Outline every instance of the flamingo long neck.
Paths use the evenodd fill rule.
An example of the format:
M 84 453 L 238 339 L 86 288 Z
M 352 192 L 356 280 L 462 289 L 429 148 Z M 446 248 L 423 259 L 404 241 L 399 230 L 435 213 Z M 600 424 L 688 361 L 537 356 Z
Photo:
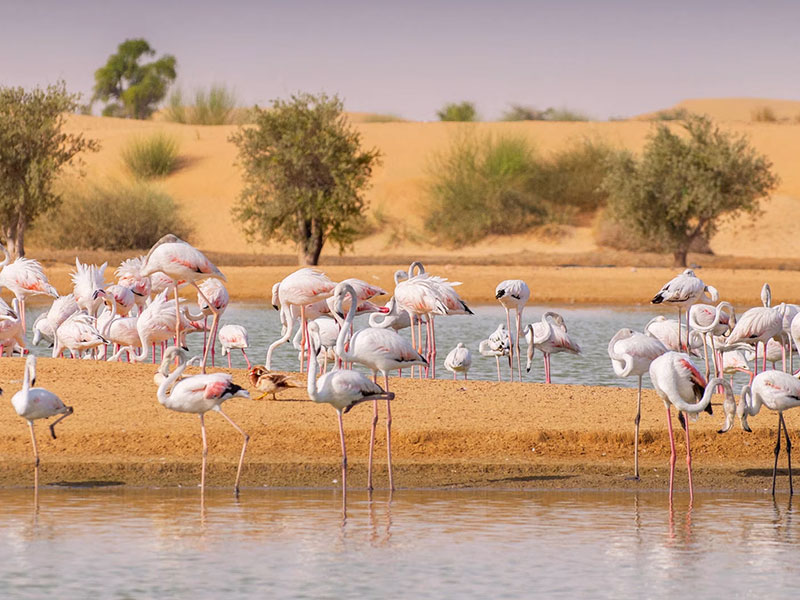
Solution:
M 23 378 L 22 393 L 27 398 L 28 393 L 31 386 L 31 380 L 35 380 L 35 363 L 29 362 L 31 361 L 26 361 Z
M 537 337 L 536 334 L 535 328 L 531 328 L 533 340 L 533 345 L 541 344 L 547 341 L 551 337 L 552 333 L 552 325 L 549 320 L 549 317 L 553 315 L 554 313 L 547 312 L 542 315 L 541 322 L 544 327 L 544 331 L 542 335 Z
M 425 269 L 423 265 L 420 261 L 415 261 L 411 263 L 408 271 L 408 275 L 409 279 L 417 275 L 425 274 L 426 273 Z M 415 273 L 415 268 L 419 272 Z
M 761 396 L 757 394 L 753 394 L 752 389 L 750 385 L 747 385 L 742 388 L 741 397 L 737 408 L 737 412 L 740 418 L 744 419 L 748 416 L 754 416 L 758 414 L 763 404 Z
M 679 410 L 688 413 L 699 413 L 706 409 L 710 402 L 715 390 L 718 385 L 722 385 L 725 389 L 726 397 L 726 402 L 733 397 L 733 392 L 730 383 L 723 379 L 714 377 L 709 380 L 707 384 L 703 395 L 699 402 L 692 404 L 686 402 L 679 398 L 670 399 L 672 403 Z
M 346 339 L 354 320 L 357 308 L 357 298 L 354 290 L 352 286 L 346 285 L 343 290 L 351 297 L 351 303 L 346 317 L 337 337 L 335 350 L 340 359 L 350 362 L 353 361 L 353 355 L 345 349 Z M 341 306 L 341 298 L 338 303 L 339 307 Z
M 387 305 L 391 305 L 388 313 L 379 313 L 381 312 L 374 313 L 369 316 L 369 326 L 375 328 L 387 328 L 392 326 L 396 322 L 399 317 L 399 310 L 396 302 L 393 297 L 387 303 Z
M 310 352 L 312 355 L 308 368 L 307 377 L 307 391 L 309 398 L 316 403 L 318 400 L 316 381 L 318 369 L 318 362 L 316 352 L 319 347 L 319 339 L 314 339 L 315 335 L 310 335 L 313 341 L 310 345 Z
M 612 338 L 608 345 L 608 354 L 612 361 L 615 372 L 620 377 L 627 377 L 631 374 L 634 364 L 633 357 L 629 354 L 620 355 L 615 352 L 615 344 L 622 339 L 626 339 L 631 336 L 626 335 L 621 332 L 617 332 Z M 623 367 L 619 371 L 617 366 L 619 362 L 623 363 Z
M 110 310 L 111 312 L 111 316 L 105 324 L 101 333 L 102 337 L 107 339 L 108 335 L 111 325 L 117 316 L 117 303 L 112 298 Z
M 167 377 L 160 383 L 157 393 L 157 398 L 162 405 L 166 405 L 169 401 L 169 397 L 167 394 L 167 390 L 180 378 L 187 366 L 187 363 L 181 359 L 181 361 L 177 368 Z

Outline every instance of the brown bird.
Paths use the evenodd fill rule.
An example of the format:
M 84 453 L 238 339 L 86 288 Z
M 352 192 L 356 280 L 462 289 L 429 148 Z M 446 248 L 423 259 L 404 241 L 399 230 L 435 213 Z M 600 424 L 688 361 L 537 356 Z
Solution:
M 271 372 L 264 366 L 259 365 L 251 367 L 248 372 L 250 381 L 253 386 L 264 393 L 255 400 L 262 400 L 267 394 L 271 393 L 273 400 L 277 400 L 276 396 L 276 392 L 286 389 L 302 387 L 291 380 L 289 375 Z

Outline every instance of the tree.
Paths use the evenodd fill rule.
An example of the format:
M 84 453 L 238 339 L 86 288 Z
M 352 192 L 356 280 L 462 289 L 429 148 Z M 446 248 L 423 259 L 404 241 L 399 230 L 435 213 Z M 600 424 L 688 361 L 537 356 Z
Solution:
M 156 54 L 145 39 L 129 39 L 119 45 L 116 54 L 112 54 L 105 65 L 95 71 L 95 83 L 93 100 L 108 102 L 112 99 L 117 100 L 103 108 L 102 115 L 142 119 L 148 118 L 154 110 L 156 105 L 165 97 L 168 87 L 176 78 L 176 58 L 170 55 L 166 55 L 155 61 L 144 64 L 138 63 L 142 57 Z
M 254 109 L 254 127 L 242 127 L 229 138 L 239 150 L 239 163 L 244 169 L 244 186 L 238 203 L 233 210 L 234 218 L 243 223 L 246 237 L 266 243 L 272 240 L 292 241 L 296 244 L 300 264 L 317 265 L 324 243 L 329 240 L 338 244 L 340 253 L 350 246 L 364 225 L 366 203 L 362 194 L 368 185 L 372 170 L 379 160 L 379 152 L 375 149 L 364 151 L 360 148 L 361 136 L 342 115 L 343 105 L 337 96 L 298 94 L 287 101 L 275 100 L 270 110 Z
M 438 117 L 441 121 L 456 121 L 469 122 L 478 120 L 477 111 L 474 103 L 467 101 L 459 103 L 448 103 L 436 113 Z
M 64 81 L 45 89 L 37 88 L 27 92 L 23 88 L 0 87 L 0 230 L 13 257 L 24 256 L 24 233 L 28 226 L 42 213 L 58 205 L 61 199 L 54 191 L 54 184 L 63 167 L 72 163 L 78 154 L 85 150 L 95 151 L 100 148 L 97 141 L 84 139 L 82 134 L 63 133 L 64 113 L 77 110 L 79 95 L 67 94 Z
M 743 212 L 757 212 L 759 200 L 775 189 L 780 179 L 771 172 L 771 162 L 752 148 L 746 137 L 723 132 L 706 117 L 690 116 L 682 123 L 687 136 L 678 136 L 667 125 L 659 124 L 651 135 L 639 161 L 629 153 L 621 154 L 611 165 L 603 186 L 609 194 L 609 208 L 611 216 L 638 238 L 650 240 L 663 250 L 672 252 L 676 266 L 686 266 L 687 253 L 693 241 L 703 238 L 710 239 L 724 220 Z

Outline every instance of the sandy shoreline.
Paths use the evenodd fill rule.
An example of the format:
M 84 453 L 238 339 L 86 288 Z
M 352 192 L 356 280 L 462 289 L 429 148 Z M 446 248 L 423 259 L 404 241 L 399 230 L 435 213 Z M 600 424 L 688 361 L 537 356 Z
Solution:
M 669 449 L 664 405 L 651 390 L 645 392 L 641 442 L 642 480 L 636 483 L 626 478 L 631 474 L 635 393 L 630 389 L 520 383 L 393 380 L 393 451 L 397 485 L 401 488 L 616 489 L 666 489 Z M 152 379 L 153 365 L 40 359 L 36 382 L 60 395 L 76 412 L 59 426 L 57 440 L 52 440 L 40 422 L 36 428 L 42 459 L 42 483 L 102 481 L 141 486 L 194 486 L 199 479 L 200 435 L 197 416 L 173 413 L 158 404 Z M 309 402 L 303 389 L 286 391 L 279 402 L 237 399 L 225 403 L 225 411 L 251 435 L 243 475 L 243 486 L 336 487 L 339 474 L 339 449 L 335 410 Z M 767 410 L 750 421 L 755 433 L 747 434 L 738 427 L 724 436 L 715 433 L 724 419 L 715 396 L 715 414 L 691 424 L 695 479 L 697 489 L 765 490 L 770 482 L 776 420 Z M 9 397 L 21 387 L 22 359 L 0 360 L 0 380 L 5 392 L 0 419 L 0 486 L 31 485 L 32 455 L 27 425 L 14 413 Z M 212 414 L 206 419 L 209 436 L 209 485 L 232 486 L 241 438 L 221 417 Z M 353 489 L 364 486 L 371 407 L 363 404 L 344 416 Z M 376 456 L 376 488 L 386 487 L 384 409 L 381 405 Z M 675 421 L 678 452 L 677 486 L 686 487 L 683 437 Z M 785 415 L 792 436 L 800 426 L 800 416 L 790 412 Z M 246 385 L 244 370 L 233 370 L 235 381 Z M 785 469 L 784 454 L 779 464 Z

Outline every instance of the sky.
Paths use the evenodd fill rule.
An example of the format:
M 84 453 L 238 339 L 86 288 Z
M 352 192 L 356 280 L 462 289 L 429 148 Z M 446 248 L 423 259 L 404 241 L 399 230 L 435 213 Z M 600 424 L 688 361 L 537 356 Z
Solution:
M 178 58 L 178 84 L 186 91 L 219 83 L 234 90 L 244 105 L 265 104 L 299 91 L 337 93 L 348 110 L 397 114 L 410 120 L 436 120 L 435 111 L 448 101 L 474 101 L 483 120 L 497 119 L 512 102 L 542 109 L 550 106 L 581 111 L 596 119 L 631 116 L 669 107 L 686 98 L 733 97 L 800 99 L 800 1 L 650 1 L 589 0 L 397 1 L 268 1 L 214 0 L 170 1 L 0 0 L 0 85 L 31 87 L 65 80 L 70 91 L 92 96 L 93 74 L 124 39 L 144 37 L 157 52 Z

